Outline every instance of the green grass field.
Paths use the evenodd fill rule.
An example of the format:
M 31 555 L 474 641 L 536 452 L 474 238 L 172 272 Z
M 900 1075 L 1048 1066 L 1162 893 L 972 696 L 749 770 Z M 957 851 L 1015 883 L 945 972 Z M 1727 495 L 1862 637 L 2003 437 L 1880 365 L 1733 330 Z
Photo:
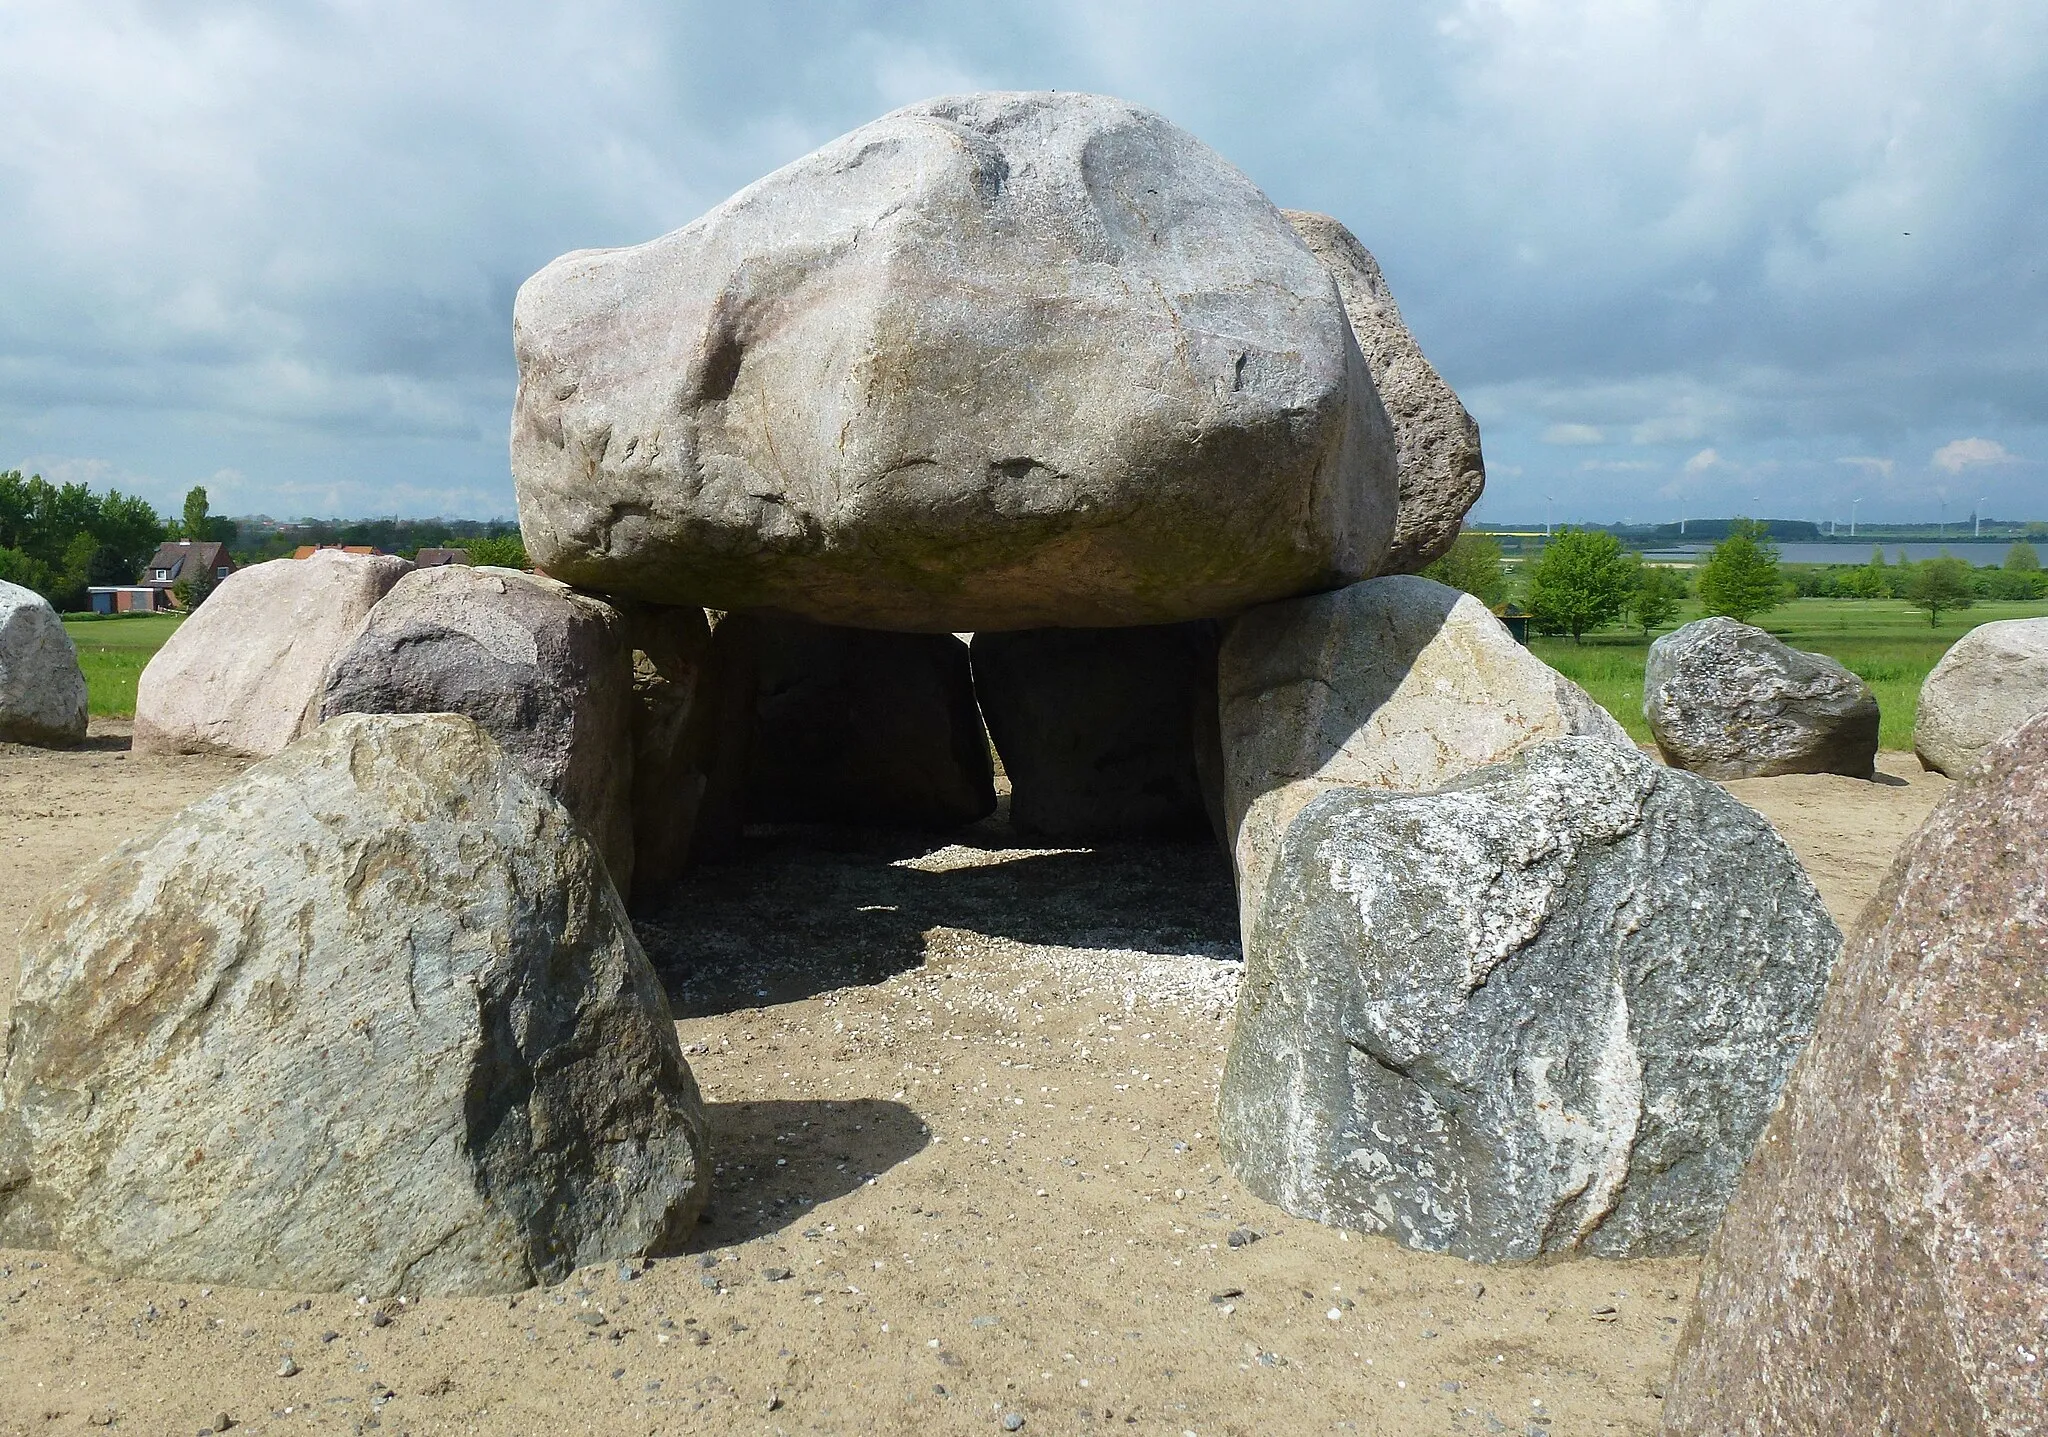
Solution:
M 1928 672 L 1957 638 L 1977 625 L 1995 620 L 2048 616 L 2048 602 L 1979 602 L 1967 610 L 1943 613 L 1937 626 L 1930 627 L 1925 613 L 1897 600 L 1796 599 L 1759 618 L 1756 624 L 1796 647 L 1833 656 L 1871 685 L 1881 709 L 1881 747 L 1910 751 L 1918 691 Z M 1535 637 L 1530 647 L 1540 657 L 1587 689 L 1641 743 L 1651 739 L 1642 715 L 1642 683 L 1647 644 L 1640 634 L 1611 631 L 1589 636 L 1583 646 L 1560 638 Z M 1699 617 L 1697 604 L 1688 604 L 1679 619 L 1683 623 Z
M 1922 681 L 1951 643 L 1974 626 L 1991 620 L 2048 616 L 2048 601 L 2021 603 L 1982 601 L 1967 610 L 1942 614 L 1940 625 L 1930 628 L 1924 613 L 1898 600 L 1798 599 L 1760 618 L 1759 625 L 1794 646 L 1833 656 L 1872 685 L 1882 712 L 1881 745 L 1909 751 L 1918 692 Z M 88 682 L 92 714 L 129 717 L 134 711 L 137 680 L 145 664 L 182 621 L 183 615 L 151 615 L 102 620 L 66 618 Z M 1651 739 L 1642 715 L 1642 680 L 1647 644 L 1641 635 L 1614 630 L 1590 635 L 1582 646 L 1564 638 L 1534 637 L 1531 646 L 1536 654 L 1587 689 L 1641 743 Z M 1699 617 L 1696 603 L 1681 612 L 1680 623 Z
M 66 617 L 64 627 L 76 646 L 81 667 L 88 682 L 90 714 L 97 716 L 132 716 L 135 707 L 137 684 L 143 668 L 184 619 L 183 614 L 157 614 L 102 618 Z

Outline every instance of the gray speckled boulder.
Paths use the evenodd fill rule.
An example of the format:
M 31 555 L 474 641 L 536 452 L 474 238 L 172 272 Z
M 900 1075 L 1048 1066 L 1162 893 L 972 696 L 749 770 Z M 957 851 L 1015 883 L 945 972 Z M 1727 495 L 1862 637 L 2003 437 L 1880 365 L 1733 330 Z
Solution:
M 694 1223 L 708 1184 L 703 1112 L 662 992 L 602 865 L 568 814 L 467 717 L 374 715 L 339 717 L 181 813 L 159 834 L 126 843 L 31 915 L 0 1076 L 0 1246 L 56 1247 L 118 1275 L 284 1289 L 439 1294 L 507 1291 L 561 1278 L 578 1265 L 672 1248 Z
M 1344 224 L 1329 216 L 1308 211 L 1282 211 L 1288 221 L 1334 277 L 1376 389 L 1395 428 L 1397 438 L 1399 505 L 1390 548 L 1379 569 L 1380 574 L 1416 573 L 1450 549 L 1468 512 L 1484 491 L 1484 469 L 1478 426 L 1425 356 L 1407 328 L 1376 260 Z
M 1248 937 L 1247 967 L 1220 1096 L 1224 1158 L 1251 1189 L 1297 1215 L 1383 1234 L 1411 1247 L 1493 1262 L 1572 1252 L 1624 1258 L 1701 1250 L 1813 1021 L 1841 936 L 1791 854 L 1765 821 L 1713 784 L 1595 739 L 1557 739 L 1424 795 L 1341 788 L 1319 795 L 1293 820 Z
M 352 713 L 463 713 L 479 722 L 531 778 L 564 804 L 593 839 L 621 893 L 631 893 L 634 861 L 633 776 L 635 703 L 627 623 L 616 608 L 546 577 L 506 569 L 450 565 L 408 573 L 378 602 L 353 640 L 331 661 L 322 698 L 323 717 Z
M 2038 714 L 2048 713 L 2048 618 L 1988 622 L 1971 630 L 1950 647 L 1922 685 L 1915 721 L 1914 747 L 1924 767 L 1956 778 L 1968 776 L 1991 745 Z
M 833 624 L 933 632 L 1165 623 L 1204 617 L 1370 575 L 1386 550 L 1398 500 L 1394 438 L 1330 276 L 1243 173 L 1158 114 L 1109 97 L 1066 92 L 973 94 L 929 100 L 883 117 L 756 182 L 686 227 L 637 247 L 567 254 L 522 285 L 513 316 L 519 380 L 510 449 L 527 551 L 549 574 L 594 590 L 726 610 L 773 609 Z
M 1218 663 L 1220 743 L 1227 843 L 1236 865 L 1244 927 L 1248 934 L 1275 851 L 1294 815 L 1315 795 L 1336 786 L 1424 792 L 1552 737 L 1591 736 L 1633 751 L 1626 733 L 1586 692 L 1532 655 L 1479 600 L 1421 576 L 1391 576 L 1249 611 L 1228 627 Z
M 1120 629 L 1063 629 L 975 634 L 971 643 L 975 695 L 1012 786 L 1011 821 L 1020 832 L 1060 840 L 1185 837 L 1210 828 L 1194 750 L 1198 706 L 1215 707 L 1214 671 L 1217 637 L 1213 623 Z
M 1689 623 L 1651 644 L 1644 679 L 1644 712 L 1660 750 L 1670 764 L 1719 780 L 1821 772 L 1868 778 L 1873 771 L 1880 721 L 1878 702 L 1866 682 L 1832 658 L 1791 648 L 1768 633 L 1724 616 Z
M 74 646 L 49 602 L 33 590 L 0 580 L 0 741 L 46 746 L 69 746 L 85 739 L 88 719 L 88 690 Z

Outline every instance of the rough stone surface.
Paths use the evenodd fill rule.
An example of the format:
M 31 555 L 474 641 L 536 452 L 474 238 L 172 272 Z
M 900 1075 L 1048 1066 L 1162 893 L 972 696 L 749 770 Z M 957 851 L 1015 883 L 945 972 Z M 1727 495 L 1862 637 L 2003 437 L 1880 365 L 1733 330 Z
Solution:
M 2048 710 L 2048 618 L 1996 621 L 1975 627 L 1952 645 L 1922 685 L 1915 721 L 1914 746 L 1924 766 L 1954 778 L 1967 777 L 1988 747 L 2023 723 Z
M 690 865 L 696 849 L 698 825 L 716 757 L 713 726 L 708 717 L 711 631 L 703 609 L 622 603 L 633 667 L 634 706 L 631 713 L 634 851 L 632 899 L 637 907 L 664 894 Z
M 1953 790 L 1901 852 L 1837 969 L 1814 1035 L 1756 1152 L 1709 1254 L 1694 1312 L 1682 1336 L 1663 1427 L 1667 1434 L 1909 1432 L 1937 1437 L 2048 1434 L 2048 1184 L 2048 773 L 2048 716 L 2040 717 L 1987 751 L 1978 778 Z
M 755 183 L 682 230 L 634 247 L 561 257 L 521 287 L 513 318 L 519 377 L 511 455 L 526 548 L 549 574 L 602 591 L 729 610 L 774 609 L 833 623 L 929 632 L 1164 623 L 1214 615 L 1372 574 L 1386 549 L 1397 503 L 1395 442 L 1331 278 L 1244 174 L 1156 114 L 1111 98 L 1073 93 L 997 93 L 940 98 L 888 114 Z
M 1019 832 L 1062 840 L 1183 837 L 1209 828 L 1196 759 L 1197 707 L 1215 705 L 1214 674 L 1217 637 L 1214 624 L 1199 621 L 1185 625 L 1116 629 L 1059 629 L 977 634 L 970 642 L 975 694 L 1012 787 L 1010 818 Z
M 707 1178 L 702 1107 L 660 988 L 599 859 L 570 818 L 474 722 L 454 714 L 341 717 L 179 814 L 161 834 L 127 842 L 30 917 L 0 1077 L 0 1246 L 58 1247 L 117 1275 L 286 1289 L 432 1294 L 504 1291 L 562 1278 L 579 1265 L 675 1247 L 702 1208 Z
M 1721 780 L 1803 773 L 1837 773 L 1853 777 L 1871 776 L 1879 738 L 1880 708 L 1867 683 L 1832 658 L 1791 648 L 1765 631 L 1725 617 L 1712 617 L 1682 626 L 1651 644 L 1645 670 L 1644 713 L 1660 750 L 1669 764 Z
M 49 602 L 34 591 L 0 579 L 0 741 L 59 747 L 82 741 L 87 733 L 88 692 L 73 644 Z
M 730 615 L 714 631 L 713 654 L 734 674 L 752 678 L 753 707 L 746 744 L 745 813 L 758 822 L 823 822 L 945 829 L 976 821 L 994 810 L 993 764 L 974 695 L 967 645 L 953 635 L 880 632 L 823 625 L 784 616 Z
M 1426 795 L 1349 788 L 1322 793 L 1293 820 L 1248 940 L 1247 970 L 1220 1096 L 1223 1155 L 1248 1186 L 1293 1214 L 1383 1234 L 1411 1247 L 1492 1262 L 1571 1252 L 1630 1258 L 1703 1248 L 1814 1018 L 1841 936 L 1793 857 L 1764 820 L 1715 785 L 1599 740 L 1557 739 Z
M 462 713 L 480 722 L 531 778 L 564 804 L 595 841 L 621 894 L 631 892 L 634 861 L 633 776 L 633 668 L 625 619 L 614 607 L 545 577 L 491 567 L 447 566 L 415 571 L 396 584 L 329 669 L 321 712 L 328 718 L 344 713 Z
M 1550 738 L 1584 735 L 1634 749 L 1625 732 L 1587 693 L 1528 653 L 1479 600 L 1426 578 L 1396 575 L 1247 612 L 1227 628 L 1218 663 L 1226 829 L 1238 872 L 1241 909 L 1248 930 L 1279 840 L 1296 813 L 1317 794 L 1337 786 L 1424 792 Z
M 274 754 L 319 723 L 323 688 L 331 662 L 361 628 L 369 612 L 414 565 L 400 557 L 321 550 L 305 559 L 277 559 L 238 570 L 221 583 L 151 658 L 138 682 L 133 747 L 141 752 L 218 753 L 262 757 Z
M 1320 213 L 1288 210 L 1281 213 L 1335 279 L 1356 338 L 1397 437 L 1399 506 L 1390 547 L 1380 566 L 1380 574 L 1416 573 L 1450 549 L 1468 512 L 1484 491 L 1484 468 L 1478 425 L 1426 358 L 1406 326 L 1375 258 L 1340 221 Z

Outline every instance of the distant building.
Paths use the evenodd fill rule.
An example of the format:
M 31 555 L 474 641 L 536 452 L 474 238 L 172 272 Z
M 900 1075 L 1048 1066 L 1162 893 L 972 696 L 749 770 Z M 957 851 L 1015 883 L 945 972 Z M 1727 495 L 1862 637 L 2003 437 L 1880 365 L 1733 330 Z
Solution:
M 467 566 L 471 563 L 468 550 L 460 548 L 449 548 L 430 547 L 418 549 L 414 561 L 416 567 L 421 568 L 455 565 Z
M 199 582 L 204 575 L 210 583 L 218 583 L 235 571 L 236 566 L 223 542 L 182 540 L 163 542 L 132 586 L 96 586 L 87 590 L 94 613 L 158 612 L 179 609 L 174 587 L 181 582 Z
M 1531 615 L 1518 604 L 1510 602 L 1495 610 L 1497 616 L 1517 642 L 1527 645 Z
M 292 555 L 293 559 L 305 559 L 322 550 L 332 550 L 355 555 L 377 555 L 383 551 L 371 546 L 362 545 L 320 544 L 298 546 Z

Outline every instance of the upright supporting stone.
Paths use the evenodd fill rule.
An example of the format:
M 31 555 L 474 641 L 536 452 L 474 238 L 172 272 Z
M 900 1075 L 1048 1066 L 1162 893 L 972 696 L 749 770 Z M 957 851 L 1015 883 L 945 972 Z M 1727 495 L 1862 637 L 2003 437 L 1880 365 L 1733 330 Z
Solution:
M 713 636 L 714 657 L 734 674 L 753 677 L 753 709 L 746 747 L 746 812 L 750 821 L 846 823 L 943 830 L 974 822 L 994 810 L 993 764 L 974 695 L 967 645 L 952 635 L 883 632 L 824 625 L 782 616 L 743 614 L 724 617 Z
M 631 892 L 634 861 L 632 663 L 624 619 L 613 606 L 545 577 L 501 568 L 448 566 L 415 571 L 393 587 L 329 670 L 321 710 L 328 719 L 343 713 L 462 713 L 478 721 L 532 778 L 563 803 L 592 836 L 620 892 Z
M 1019 832 L 1064 841 L 1192 836 L 1209 827 L 1194 753 L 1199 707 L 1214 708 L 1215 625 L 1201 622 L 1183 625 L 1116 629 L 1053 629 L 975 634 L 971 644 L 976 697 L 1012 786 L 1011 820 Z
M 1571 1252 L 1634 1258 L 1703 1248 L 1813 1020 L 1841 936 L 1790 852 L 1764 821 L 1717 786 L 1602 741 L 1560 738 L 1423 795 L 1345 788 L 1322 792 L 1292 820 L 1248 935 L 1247 966 L 1219 1100 L 1224 1159 L 1251 1189 L 1297 1215 L 1389 1236 L 1410 1247 L 1492 1262 Z
M 1238 877 L 1241 915 L 1248 934 L 1279 842 L 1295 814 L 1317 794 L 1340 786 L 1423 792 L 1550 738 L 1587 735 L 1633 751 L 1625 731 L 1585 692 L 1527 652 L 1478 599 L 1422 577 L 1395 576 L 1250 610 L 1228 626 L 1218 663 L 1226 822 Z

